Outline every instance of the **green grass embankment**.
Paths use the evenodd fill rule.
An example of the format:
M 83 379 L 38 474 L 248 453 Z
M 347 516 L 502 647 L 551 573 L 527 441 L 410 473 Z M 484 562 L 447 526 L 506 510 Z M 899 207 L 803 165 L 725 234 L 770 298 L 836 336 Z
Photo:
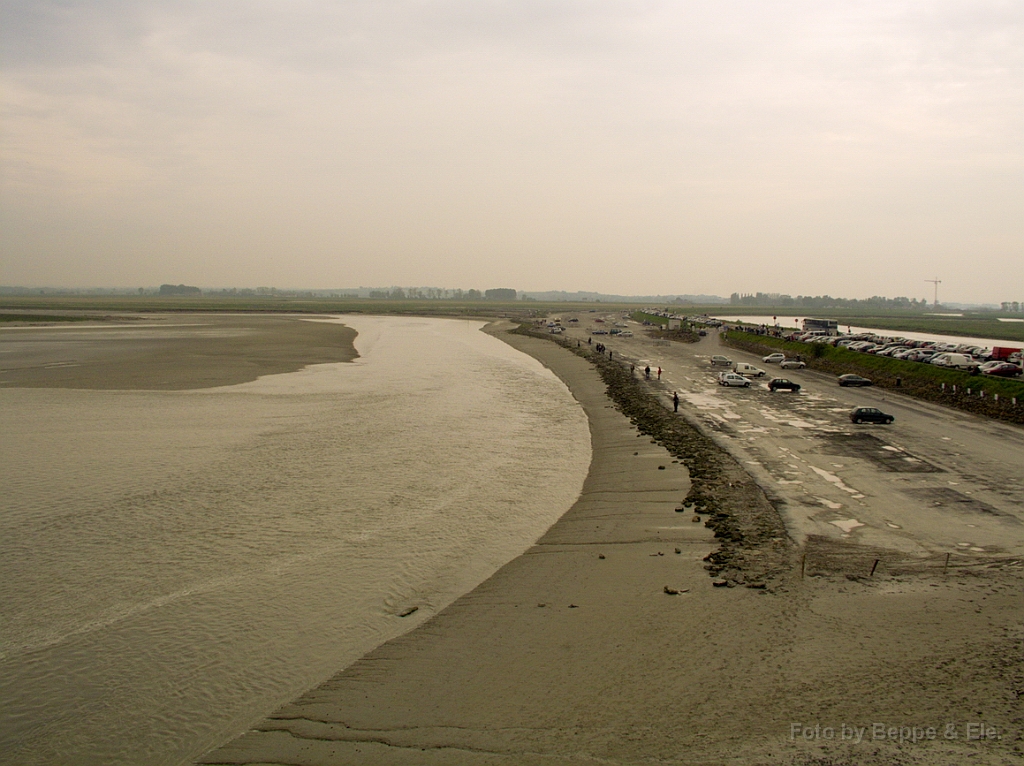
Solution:
M 651 326 L 647 331 L 648 335 L 654 339 L 693 343 L 699 341 L 699 336 L 692 324 L 686 321 L 681 321 L 681 326 L 673 330 L 668 329 L 669 318 L 640 311 L 633 311 L 629 314 L 633 320 L 641 323 L 648 322 Z
M 893 359 L 825 345 L 787 341 L 779 338 L 733 330 L 725 333 L 723 339 L 726 345 L 762 355 L 781 351 L 791 358 L 799 355 L 807 364 L 808 368 L 836 375 L 857 374 L 872 380 L 878 387 L 1000 420 L 1024 424 L 1024 381 L 979 375 L 944 369 L 927 364 Z

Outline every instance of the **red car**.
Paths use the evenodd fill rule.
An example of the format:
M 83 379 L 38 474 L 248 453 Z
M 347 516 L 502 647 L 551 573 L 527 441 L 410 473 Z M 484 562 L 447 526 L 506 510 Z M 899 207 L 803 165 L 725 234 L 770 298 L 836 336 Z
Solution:
M 1022 375 L 1022 368 L 1012 363 L 1000 363 L 981 370 L 983 374 L 1004 377 L 1012 377 Z

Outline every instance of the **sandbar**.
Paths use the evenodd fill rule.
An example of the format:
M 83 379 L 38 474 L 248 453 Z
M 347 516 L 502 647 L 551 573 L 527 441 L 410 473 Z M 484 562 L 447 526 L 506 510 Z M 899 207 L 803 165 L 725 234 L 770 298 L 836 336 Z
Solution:
M 224 386 L 252 381 L 261 376 L 297 371 L 308 365 L 350 361 L 358 356 L 354 346 L 355 331 L 341 324 L 283 315 L 189 313 L 138 316 L 129 320 L 44 326 L 0 328 L 0 387 L 60 388 L 104 390 L 186 390 Z

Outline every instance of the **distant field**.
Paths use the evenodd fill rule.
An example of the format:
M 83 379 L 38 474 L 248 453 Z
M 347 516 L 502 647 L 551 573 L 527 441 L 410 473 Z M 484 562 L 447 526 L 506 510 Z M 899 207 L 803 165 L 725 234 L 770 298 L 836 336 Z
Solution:
M 529 301 L 489 301 L 345 299 L 312 299 L 261 297 L 232 298 L 228 297 L 88 296 L 0 296 L 0 310 L 91 312 L 182 312 L 187 311 L 325 313 L 404 314 L 428 316 L 494 316 L 507 314 L 519 317 L 616 311 L 635 309 L 636 304 L 578 303 L 545 303 Z
M 46 319 L 36 316 L 30 321 L 71 321 L 79 316 L 57 316 L 53 312 L 179 312 L 183 311 L 402 314 L 428 316 L 474 317 L 506 316 L 519 317 L 576 315 L 628 311 L 654 307 L 638 304 L 513 301 L 389 300 L 376 299 L 248 297 L 68 296 L 0 296 L 0 310 L 52 312 Z M 813 316 L 840 320 L 841 325 L 847 323 L 889 330 L 993 338 L 1024 343 L 1024 323 L 997 321 L 997 312 L 965 312 L 963 317 L 940 317 L 924 313 L 890 312 L 845 309 L 804 311 L 798 307 L 743 307 L 718 305 L 702 306 L 670 304 L 659 308 L 683 315 L 708 314 L 722 318 L 739 315 Z M 16 314 L 0 314 L 14 318 L 1 321 L 27 321 Z

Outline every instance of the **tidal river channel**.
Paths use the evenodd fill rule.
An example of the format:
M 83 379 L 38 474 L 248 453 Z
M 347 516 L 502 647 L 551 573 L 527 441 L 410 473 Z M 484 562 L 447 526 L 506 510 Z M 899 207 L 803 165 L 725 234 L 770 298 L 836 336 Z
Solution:
M 428 618 L 531 544 L 577 497 L 590 460 L 587 420 L 564 385 L 538 363 L 479 331 L 480 322 L 413 318 L 345 317 L 344 322 L 358 331 L 356 362 L 320 365 L 235 386 L 174 392 L 0 388 L 0 762 L 24 764 L 176 764 L 188 762 L 381 643 Z

